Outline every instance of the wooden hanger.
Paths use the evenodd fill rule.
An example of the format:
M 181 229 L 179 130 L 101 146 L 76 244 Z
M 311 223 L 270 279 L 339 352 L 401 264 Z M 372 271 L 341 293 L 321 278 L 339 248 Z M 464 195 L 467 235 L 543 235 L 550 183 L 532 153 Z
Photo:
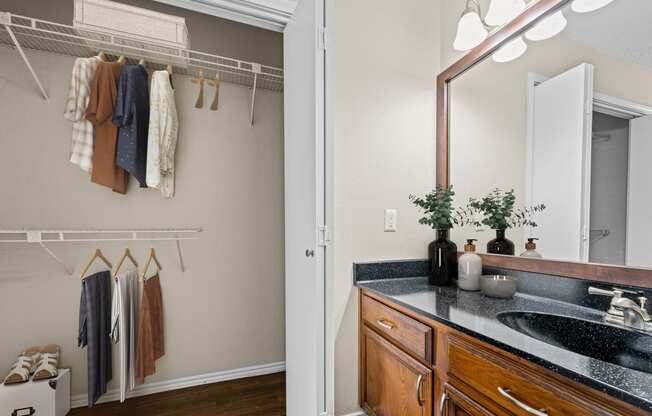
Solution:
M 216 76 L 215 80 L 209 80 L 208 83 L 209 86 L 215 87 L 215 93 L 214 98 L 210 107 L 210 110 L 214 111 L 218 111 L 219 98 L 220 80 L 219 73 L 217 73 Z
M 107 58 L 105 52 L 102 51 L 101 50 L 97 56 L 102 62 L 106 62 L 107 60 Z
M 199 69 L 197 78 L 192 79 L 192 83 L 200 84 L 199 85 L 199 94 L 195 104 L 195 108 L 202 108 L 203 106 L 204 88 L 204 80 L 205 82 L 203 71 Z
M 129 248 L 126 248 L 120 260 L 119 261 L 114 273 L 113 277 L 117 280 L 117 276 L 120 269 L 126 259 L 129 259 L 136 268 L 140 267 L 139 266 L 137 262 L 131 254 Z
M 156 254 L 154 248 L 150 248 L 149 256 L 142 273 L 142 279 L 145 280 L 147 272 L 152 261 L 154 261 L 154 262 L 157 267 L 158 271 L 164 270 L 163 269 L 161 265 L 156 256 Z
M 84 279 L 86 274 L 96 259 L 98 259 L 102 260 L 109 269 L 112 269 L 113 267 L 110 261 L 105 257 L 100 249 L 96 249 L 93 256 L 84 268 L 81 273 L 80 277 L 82 280 Z
M 122 54 L 118 59 L 117 62 L 122 65 L 123 64 L 125 63 L 126 59 Z
M 138 65 L 145 67 L 146 63 L 147 62 L 143 59 L 140 59 L 138 63 Z

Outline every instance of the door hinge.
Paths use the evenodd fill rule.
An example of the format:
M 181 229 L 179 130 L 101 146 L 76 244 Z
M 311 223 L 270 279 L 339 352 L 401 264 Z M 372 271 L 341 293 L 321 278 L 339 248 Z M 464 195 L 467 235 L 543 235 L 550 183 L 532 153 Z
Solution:
M 327 32 L 326 28 L 320 26 L 319 31 L 319 40 L 318 38 L 319 45 L 319 49 L 324 50 L 326 50 L 327 46 Z
M 319 229 L 319 246 L 325 247 L 329 245 L 331 241 L 331 237 L 330 232 L 328 226 L 320 226 Z

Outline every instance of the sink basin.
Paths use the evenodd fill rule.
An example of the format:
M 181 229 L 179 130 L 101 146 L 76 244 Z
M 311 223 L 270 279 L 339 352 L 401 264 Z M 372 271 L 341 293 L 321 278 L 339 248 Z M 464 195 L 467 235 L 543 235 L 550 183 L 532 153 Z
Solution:
M 628 368 L 652 374 L 652 336 L 638 332 L 602 323 L 563 316 L 533 312 L 511 311 L 500 313 L 496 316 L 500 322 L 515 330 L 544 342 L 582 355 Z

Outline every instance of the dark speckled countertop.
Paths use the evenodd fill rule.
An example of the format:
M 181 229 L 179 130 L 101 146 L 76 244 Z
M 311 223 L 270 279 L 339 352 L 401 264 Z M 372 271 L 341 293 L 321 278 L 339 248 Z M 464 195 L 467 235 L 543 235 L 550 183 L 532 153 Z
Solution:
M 441 322 L 470 335 L 543 366 L 551 370 L 632 404 L 645 410 L 652 411 L 652 375 L 601 361 L 571 352 L 527 336 L 502 324 L 496 317 L 498 313 L 506 311 L 528 311 L 570 316 L 600 322 L 604 315 L 603 311 L 571 303 L 525 293 L 518 293 L 511 299 L 506 300 L 489 298 L 477 292 L 466 292 L 453 287 L 442 287 L 430 286 L 425 277 L 402 278 L 393 273 L 390 279 L 382 279 L 382 272 L 367 276 L 372 280 L 361 280 L 365 277 L 358 272 L 356 278 L 356 285 L 412 310 L 417 313 Z

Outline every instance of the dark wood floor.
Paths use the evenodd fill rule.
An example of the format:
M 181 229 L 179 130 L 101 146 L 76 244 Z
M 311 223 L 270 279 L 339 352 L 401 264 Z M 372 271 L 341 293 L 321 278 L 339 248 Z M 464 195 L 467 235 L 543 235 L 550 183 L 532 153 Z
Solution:
M 98 405 L 91 409 L 85 408 L 73 409 L 68 416 L 209 416 L 217 415 L 222 416 L 285 416 L 285 373 L 275 374 L 205 385 L 129 399 L 124 403 L 114 402 Z

